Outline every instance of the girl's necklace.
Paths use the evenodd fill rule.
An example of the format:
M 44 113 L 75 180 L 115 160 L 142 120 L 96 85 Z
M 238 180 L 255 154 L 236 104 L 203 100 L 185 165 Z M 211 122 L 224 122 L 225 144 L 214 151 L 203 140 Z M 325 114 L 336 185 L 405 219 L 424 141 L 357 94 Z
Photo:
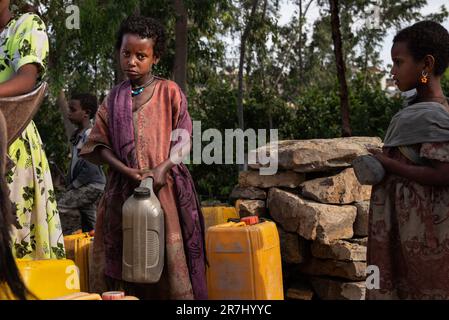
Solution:
M 132 97 L 134 97 L 142 93 L 146 87 L 147 87 L 153 83 L 156 78 L 153 75 L 152 78 L 148 81 L 142 86 L 134 88 L 131 88 Z

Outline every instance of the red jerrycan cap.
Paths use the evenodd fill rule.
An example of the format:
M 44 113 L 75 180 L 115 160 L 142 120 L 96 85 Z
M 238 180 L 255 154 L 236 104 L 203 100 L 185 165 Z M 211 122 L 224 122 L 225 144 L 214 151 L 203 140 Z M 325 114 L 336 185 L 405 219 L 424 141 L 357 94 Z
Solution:
M 124 298 L 125 296 L 124 292 L 122 291 L 111 291 L 107 292 L 104 292 L 102 295 L 102 299 L 105 300 L 120 300 Z
M 244 217 L 240 219 L 241 221 L 246 223 L 246 225 L 253 225 L 259 223 L 259 219 L 258 216 L 246 216 L 248 217 Z

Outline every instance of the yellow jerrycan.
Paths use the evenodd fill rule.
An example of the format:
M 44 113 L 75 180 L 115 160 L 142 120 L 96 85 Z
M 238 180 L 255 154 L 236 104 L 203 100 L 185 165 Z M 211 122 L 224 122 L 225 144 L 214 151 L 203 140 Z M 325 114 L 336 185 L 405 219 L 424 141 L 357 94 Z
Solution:
M 135 189 L 133 195 L 126 200 L 122 208 L 123 248 L 122 271 L 122 277 L 124 281 L 136 283 L 155 283 L 159 281 L 164 265 L 165 232 L 164 219 L 164 213 L 158 200 L 153 190 L 153 178 L 150 177 L 142 181 L 139 187 Z
M 205 230 L 207 231 L 209 227 L 225 223 L 227 222 L 230 217 L 236 219 L 240 218 L 235 208 L 236 207 L 220 206 L 208 206 L 202 207 L 203 217 L 204 215 Z
M 23 259 L 17 259 L 16 264 L 25 285 L 31 293 L 33 293 L 37 299 L 53 299 L 60 296 L 76 293 L 80 291 L 79 274 L 78 269 L 73 261 L 68 259 L 27 260 Z M 5 284 L 0 282 L 0 300 L 7 299 L 12 299 L 9 289 Z M 32 296 L 28 298 L 34 299 Z
M 67 259 L 73 260 L 79 269 L 80 283 L 80 289 L 83 293 L 89 291 L 89 249 L 93 241 L 93 237 L 86 232 L 84 233 L 76 234 L 64 236 L 64 244 L 65 246 Z
M 257 217 L 251 217 L 248 221 L 232 222 L 210 227 L 206 235 L 206 247 L 209 264 L 207 271 L 207 281 L 209 300 L 284 300 L 279 236 L 275 223 L 271 221 L 265 221 L 258 223 Z

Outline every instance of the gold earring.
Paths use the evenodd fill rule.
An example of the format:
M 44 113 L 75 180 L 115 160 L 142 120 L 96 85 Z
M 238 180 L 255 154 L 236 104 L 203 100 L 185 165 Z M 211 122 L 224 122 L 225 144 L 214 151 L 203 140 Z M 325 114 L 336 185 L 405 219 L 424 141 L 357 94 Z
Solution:
M 422 73 L 420 80 L 422 84 L 427 84 L 428 80 L 428 73 L 423 70 Z

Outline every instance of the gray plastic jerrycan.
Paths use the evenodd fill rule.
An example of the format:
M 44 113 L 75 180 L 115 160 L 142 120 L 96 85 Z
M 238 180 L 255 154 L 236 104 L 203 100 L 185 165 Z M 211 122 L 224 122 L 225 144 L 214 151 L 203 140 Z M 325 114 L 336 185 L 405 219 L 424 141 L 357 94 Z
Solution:
M 373 185 L 377 184 L 382 181 L 385 176 L 385 170 L 379 160 L 377 160 L 374 156 L 370 155 L 363 155 L 358 157 L 352 161 L 352 165 L 356 176 L 360 184 L 365 185 Z
M 123 248 L 122 271 L 122 277 L 124 281 L 139 283 L 155 283 L 159 281 L 164 265 L 165 232 L 164 221 L 164 213 L 158 200 L 153 190 L 153 178 L 150 177 L 142 181 L 139 187 L 135 189 L 133 195 L 126 200 L 123 206 L 122 224 L 123 232 Z

